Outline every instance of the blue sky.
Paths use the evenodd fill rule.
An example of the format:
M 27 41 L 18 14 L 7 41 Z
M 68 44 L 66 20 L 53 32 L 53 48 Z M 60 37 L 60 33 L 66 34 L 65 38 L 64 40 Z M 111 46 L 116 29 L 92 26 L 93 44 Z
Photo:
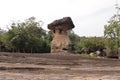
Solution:
M 8 28 L 10 24 L 14 21 L 18 21 L 18 20 L 22 21 L 30 17 L 35 16 L 38 21 L 41 20 L 44 22 L 44 25 L 41 27 L 47 30 L 47 24 L 48 24 L 57 19 L 64 18 L 62 17 L 70 16 L 72 19 L 75 25 L 74 32 L 80 36 L 103 36 L 104 29 L 104 25 L 108 23 L 106 22 L 116 13 L 115 9 L 115 5 L 116 1 L 120 4 L 120 0 L 0 0 L 0 26 L 2 29 L 6 29 L 7 26 Z

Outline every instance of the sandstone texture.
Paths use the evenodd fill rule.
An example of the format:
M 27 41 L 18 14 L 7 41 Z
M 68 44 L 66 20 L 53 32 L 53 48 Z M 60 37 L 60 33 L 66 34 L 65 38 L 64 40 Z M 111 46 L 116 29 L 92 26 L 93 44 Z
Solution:
M 73 27 L 74 29 L 74 25 L 70 17 L 65 17 L 62 19 L 56 20 L 49 24 L 48 25 L 48 29 L 50 29 L 50 33 L 53 39 L 51 43 L 51 53 L 62 52 L 67 52 L 71 50 L 71 48 L 72 44 L 69 38 L 68 33 Z
M 80 55 L 69 54 L 71 53 L 63 53 L 47 54 L 49 53 L 41 54 L 33 54 L 15 53 L 0 53 L 0 80 L 120 80 L 120 60 L 116 59 L 94 59 L 78 56 Z

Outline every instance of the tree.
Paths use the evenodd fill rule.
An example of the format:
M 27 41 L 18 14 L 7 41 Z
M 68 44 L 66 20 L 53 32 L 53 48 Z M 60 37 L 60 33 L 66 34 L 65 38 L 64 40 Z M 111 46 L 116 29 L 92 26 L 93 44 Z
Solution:
M 102 37 L 80 37 L 72 31 L 69 33 L 69 36 L 72 42 L 73 46 L 73 50 L 78 51 L 76 52 L 82 53 L 83 49 L 88 49 L 90 51 L 94 51 L 92 52 L 106 48 L 105 47 L 104 38 Z
M 6 31 L 0 28 L 0 35 L 4 34 Z
M 50 45 L 49 41 L 45 40 L 48 39 L 47 32 L 41 28 L 41 26 L 39 22 L 36 22 L 35 17 L 30 17 L 32 18 L 27 19 L 23 22 L 13 23 L 11 24 L 11 28 L 9 30 L 6 34 L 7 35 L 6 42 L 7 47 L 13 51 L 22 52 L 27 52 L 31 53 L 29 52 L 33 53 L 34 51 L 34 53 L 38 52 L 36 53 L 41 52 L 49 52 L 49 43 Z
M 96 52 L 95 51 L 104 49 L 105 48 L 104 39 L 103 37 L 80 37 L 80 42 L 78 43 L 81 47 L 81 51 L 82 50 L 86 49 L 90 51 L 86 53 L 92 52 Z
M 5 48 L 5 46 L 3 42 L 3 34 L 7 32 L 6 31 L 0 28 L 0 52 L 4 50 L 3 49 Z
M 69 34 L 70 39 L 72 43 L 72 50 L 75 51 L 79 52 L 80 50 L 80 48 L 78 44 L 80 40 L 80 37 L 72 31 L 70 31 Z
M 105 25 L 105 27 L 104 34 L 105 38 L 109 38 L 112 39 L 108 42 L 111 44 L 116 43 L 114 45 L 110 45 L 114 47 L 111 47 L 111 49 L 118 49 L 119 46 L 120 48 L 120 15 L 117 11 L 117 14 L 116 14 L 109 20 L 107 25 Z M 118 7 L 115 8 L 119 11 L 120 11 L 120 8 Z M 109 46 L 109 47 L 110 47 L 111 46 Z

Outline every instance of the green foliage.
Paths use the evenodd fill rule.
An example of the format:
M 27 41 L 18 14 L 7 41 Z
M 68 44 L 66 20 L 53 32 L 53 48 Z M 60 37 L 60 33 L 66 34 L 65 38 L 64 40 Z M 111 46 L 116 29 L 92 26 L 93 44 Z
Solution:
M 12 23 L 10 26 L 10 29 L 7 31 L 3 31 L 5 30 L 0 29 L 0 42 L 1 42 L 0 46 L 4 46 L 6 49 L 6 51 L 22 52 L 35 53 L 43 53 L 50 52 L 50 43 L 52 39 L 49 33 L 42 29 L 40 23 L 35 20 L 35 17 L 31 17 L 31 18 L 24 20 L 26 21 L 16 23 Z M 103 37 L 81 37 L 76 34 L 72 31 L 69 32 L 69 36 L 72 42 L 72 50 L 77 52 L 82 53 L 82 50 L 85 49 L 85 48 L 91 50 L 89 51 L 94 51 L 102 49 L 106 47 L 109 48 L 109 51 L 113 49 L 114 50 L 116 50 L 119 46 L 120 48 L 120 15 L 114 15 L 110 20 L 106 26 L 105 24 L 105 30 L 104 32 L 105 38 Z
M 40 27 L 42 26 L 38 23 L 40 22 L 36 22 L 34 17 L 32 17 L 23 22 L 16 23 L 12 23 L 11 26 L 11 27 L 8 32 L 4 34 L 4 38 L 5 40 L 4 42 L 6 45 L 7 50 L 10 51 L 25 52 L 34 53 L 38 52 L 36 53 L 41 52 L 49 52 L 50 50 L 50 41 L 48 40 L 50 36 L 48 36 L 47 32 Z
M 105 48 L 105 42 L 104 44 L 105 41 L 103 37 L 80 37 L 77 35 L 72 31 L 72 33 L 71 31 L 69 35 L 73 45 L 73 50 L 78 51 L 76 52 L 82 53 L 83 48 L 86 48 L 90 50 L 90 51 L 94 51 L 99 50 Z
M 107 47 L 111 49 L 115 50 L 119 49 L 117 48 L 120 47 L 120 15 L 118 14 L 116 14 L 109 20 L 107 25 L 105 25 L 104 35 L 107 40 L 106 39 L 107 42 L 106 43 Z M 118 10 L 119 10 L 119 9 L 118 8 Z
M 91 57 L 89 56 L 91 55 L 87 54 L 82 53 L 81 55 L 80 53 L 80 56 L 85 57 Z
M 98 57 L 94 55 L 92 56 L 88 55 L 90 54 L 86 54 L 82 53 L 84 54 L 80 54 L 80 56 L 85 57 L 93 58 L 97 58 Z
M 78 51 L 80 51 L 79 40 L 80 42 L 80 37 L 72 31 L 69 33 L 69 36 L 72 43 L 72 50 L 80 52 Z
M 6 31 L 0 28 L 0 35 L 4 34 Z
M 99 50 L 105 48 L 104 39 L 103 37 L 81 37 L 80 39 L 80 43 L 78 44 L 80 44 L 82 48 L 87 48 L 91 51 L 94 51 Z

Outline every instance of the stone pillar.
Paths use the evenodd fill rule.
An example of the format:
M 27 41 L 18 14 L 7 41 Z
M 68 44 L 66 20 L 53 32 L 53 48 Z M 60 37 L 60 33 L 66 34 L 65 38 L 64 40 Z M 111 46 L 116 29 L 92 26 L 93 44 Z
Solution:
M 72 29 L 73 27 L 74 29 L 74 25 L 70 17 L 65 17 L 65 18 L 57 20 L 56 20 L 50 24 L 48 25 L 48 29 L 50 29 L 50 33 L 53 39 L 51 43 L 51 53 L 64 52 L 70 51 L 71 49 L 71 42 L 68 35 L 68 31 Z

